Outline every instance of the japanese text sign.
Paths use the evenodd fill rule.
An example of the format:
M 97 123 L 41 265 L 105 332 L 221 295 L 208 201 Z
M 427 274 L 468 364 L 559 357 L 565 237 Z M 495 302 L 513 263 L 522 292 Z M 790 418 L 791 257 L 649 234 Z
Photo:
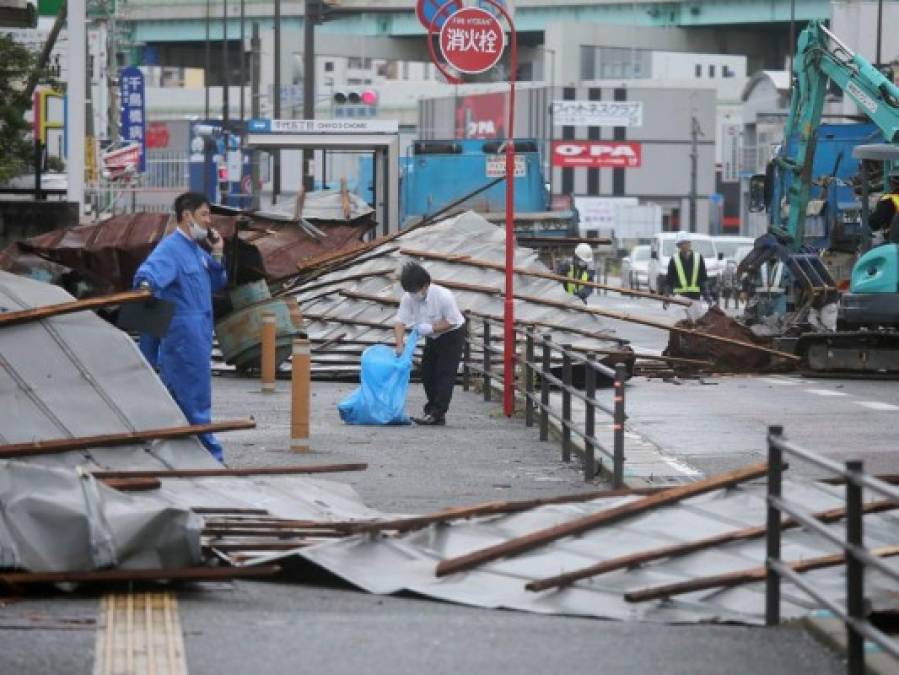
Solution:
M 452 14 L 444 23 L 440 31 L 440 48 L 443 56 L 447 63 L 462 73 L 474 74 L 487 71 L 499 61 L 505 45 L 505 34 L 500 23 L 492 13 L 477 7 L 467 7 Z
M 638 101 L 592 101 L 554 100 L 552 104 L 553 126 L 638 127 L 643 125 L 643 103 Z
M 642 163 L 642 151 L 641 144 L 636 142 L 563 140 L 553 142 L 552 153 L 552 166 L 568 168 L 576 167 L 591 168 L 639 168 Z
M 146 139 L 145 106 L 145 86 L 143 74 L 136 66 L 130 66 L 120 71 L 121 129 L 121 136 L 124 141 L 135 142 L 140 144 L 139 162 L 137 168 L 141 172 L 145 171 Z

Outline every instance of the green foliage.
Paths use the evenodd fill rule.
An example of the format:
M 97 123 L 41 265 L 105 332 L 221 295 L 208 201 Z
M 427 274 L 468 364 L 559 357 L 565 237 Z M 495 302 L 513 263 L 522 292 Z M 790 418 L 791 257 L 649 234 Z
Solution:
M 30 104 L 30 97 L 23 102 L 23 90 L 29 75 L 36 64 L 36 56 L 26 47 L 16 42 L 8 35 L 0 35 L 0 181 L 6 181 L 29 170 L 33 155 L 32 146 L 26 135 L 31 128 L 22 115 Z

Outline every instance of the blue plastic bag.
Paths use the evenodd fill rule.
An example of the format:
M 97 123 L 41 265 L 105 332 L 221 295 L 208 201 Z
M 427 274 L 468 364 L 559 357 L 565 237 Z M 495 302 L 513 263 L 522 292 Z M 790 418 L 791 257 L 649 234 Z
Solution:
M 405 410 L 413 354 L 418 338 L 417 331 L 413 330 L 408 337 L 403 354 L 397 357 L 394 348 L 387 345 L 373 345 L 364 350 L 361 359 L 361 385 L 337 405 L 341 419 L 347 424 L 362 425 L 407 425 L 411 422 Z

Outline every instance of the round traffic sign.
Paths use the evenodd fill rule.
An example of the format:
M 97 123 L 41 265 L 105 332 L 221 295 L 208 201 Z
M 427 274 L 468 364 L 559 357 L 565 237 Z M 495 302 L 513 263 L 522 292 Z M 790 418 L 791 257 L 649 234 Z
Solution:
M 431 23 L 441 6 L 447 4 L 447 0 L 417 0 L 415 9 L 418 20 L 428 32 L 431 28 Z M 434 26 L 439 29 L 445 22 L 448 16 L 464 6 L 462 0 L 453 0 L 434 22 Z
M 470 74 L 485 72 L 494 66 L 500 59 L 505 45 L 505 34 L 500 23 L 492 13 L 479 7 L 466 7 L 455 12 L 447 18 L 440 30 L 439 40 L 441 52 L 446 62 L 460 72 Z

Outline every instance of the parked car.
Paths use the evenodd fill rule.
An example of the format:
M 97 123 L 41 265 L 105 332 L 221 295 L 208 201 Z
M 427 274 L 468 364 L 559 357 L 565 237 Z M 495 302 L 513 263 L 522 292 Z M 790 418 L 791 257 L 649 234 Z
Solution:
M 639 245 L 632 248 L 628 256 L 622 259 L 621 266 L 621 280 L 623 285 L 629 288 L 641 289 L 641 287 L 648 287 L 648 272 L 650 257 L 650 245 Z
M 732 260 L 738 263 L 741 261 L 737 258 L 739 249 L 748 246 L 751 251 L 754 241 L 752 237 L 748 237 L 727 235 L 723 235 L 713 237 L 718 253 L 723 255 L 724 260 Z
M 665 280 L 670 259 L 676 250 L 675 241 L 678 232 L 663 232 L 655 234 L 650 243 L 650 259 L 648 267 L 648 284 L 651 291 L 657 293 L 663 292 L 665 285 Z M 718 252 L 713 237 L 703 234 L 691 233 L 690 237 L 692 249 L 702 255 L 705 262 L 707 274 L 709 278 L 709 289 L 713 296 L 717 295 L 723 263 L 718 259 Z

